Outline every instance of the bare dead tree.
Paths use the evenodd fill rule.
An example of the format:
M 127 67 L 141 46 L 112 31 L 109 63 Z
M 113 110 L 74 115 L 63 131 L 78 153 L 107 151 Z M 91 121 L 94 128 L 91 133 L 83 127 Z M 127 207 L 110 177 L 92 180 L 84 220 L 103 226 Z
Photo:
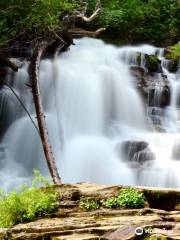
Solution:
M 31 60 L 31 63 L 29 68 L 29 72 L 32 86 L 32 90 L 34 101 L 39 129 L 40 134 L 44 152 L 49 170 L 53 180 L 54 184 L 59 184 L 61 183 L 61 179 L 60 177 L 56 166 L 54 157 L 52 152 L 52 148 L 49 141 L 48 132 L 45 119 L 45 116 L 43 112 L 43 109 L 41 101 L 40 95 L 39 76 L 38 78 L 39 72 L 39 68 L 41 57 L 43 53 L 47 46 L 47 42 L 42 42 L 40 43 L 35 45 L 35 46 Z
M 102 1 L 98 0 L 96 4 L 95 10 L 90 17 L 88 17 L 85 15 L 87 11 L 87 3 L 86 6 L 85 11 L 83 13 L 77 12 L 76 17 L 77 18 L 81 19 L 85 22 L 88 23 L 93 21 L 98 15 L 101 10 L 101 2 Z

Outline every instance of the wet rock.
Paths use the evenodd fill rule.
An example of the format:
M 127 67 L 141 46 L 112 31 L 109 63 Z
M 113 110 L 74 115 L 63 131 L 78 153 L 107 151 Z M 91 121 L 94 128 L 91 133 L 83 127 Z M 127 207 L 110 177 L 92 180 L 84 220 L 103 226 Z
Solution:
M 180 139 L 177 141 L 176 141 L 173 147 L 172 154 L 172 158 L 175 160 L 180 160 Z
M 145 54 L 145 66 L 147 69 L 149 73 L 155 73 L 153 72 L 160 73 L 162 72 L 161 61 L 162 60 L 158 59 L 158 57 L 154 55 L 151 55 Z
M 138 66 L 131 66 L 130 69 L 131 73 L 138 79 L 144 78 L 143 77 L 145 73 L 145 71 L 142 67 Z
M 156 189 L 153 193 L 148 191 L 147 190 L 144 194 L 149 204 L 150 208 L 161 209 L 167 210 L 170 211 L 176 208 L 176 205 L 178 201 L 179 203 L 179 198 L 180 197 L 176 198 L 176 193 L 171 191 L 169 192 L 162 192 L 157 190 L 156 192 Z
M 143 98 L 145 103 L 149 106 L 155 106 L 159 107 L 164 108 L 170 104 L 170 101 L 171 93 L 167 76 L 162 73 L 161 75 L 156 73 L 155 75 L 150 74 L 143 69 L 142 67 L 138 66 L 132 66 L 131 65 L 130 70 L 134 78 L 134 83 L 140 94 Z
M 171 97 L 170 91 L 170 87 L 169 86 L 165 86 L 162 91 L 162 93 L 160 101 L 160 107 L 162 108 L 166 107 L 170 105 L 170 95 Z
M 140 163 L 142 163 L 146 161 L 151 161 L 156 159 L 155 156 L 155 155 L 151 150 L 147 148 L 148 149 L 139 152 L 134 155 L 134 160 Z
M 129 161 L 141 163 L 148 161 L 155 160 L 155 155 L 150 149 L 148 146 L 149 144 L 147 142 L 141 141 L 128 141 L 124 143 L 123 142 L 122 149 L 123 153 L 125 158 L 129 160 Z
M 141 65 L 141 61 L 144 56 L 145 55 L 140 52 L 137 52 L 136 55 L 136 63 L 139 67 Z
M 154 86 L 150 88 L 149 87 L 148 94 L 148 106 L 153 107 L 153 106 L 156 107 L 164 108 L 170 105 L 170 97 L 171 99 L 170 87 L 167 85 L 165 85 L 161 87 L 155 86 Z
M 1 144 L 0 147 L 0 161 L 5 159 L 5 153 L 6 155 L 5 150 L 5 146 Z
M 178 71 L 179 65 L 180 60 L 178 59 L 174 59 L 169 62 L 168 70 L 173 73 L 176 73 Z

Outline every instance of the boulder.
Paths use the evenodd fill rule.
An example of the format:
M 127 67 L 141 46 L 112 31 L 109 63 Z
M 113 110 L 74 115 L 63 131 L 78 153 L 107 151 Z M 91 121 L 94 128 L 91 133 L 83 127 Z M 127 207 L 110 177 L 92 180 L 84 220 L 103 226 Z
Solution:
M 147 161 L 150 161 L 155 160 L 155 155 L 150 149 L 147 142 L 141 141 L 126 141 L 128 142 L 124 142 L 122 146 L 122 150 L 125 158 L 130 161 L 134 162 L 143 163 Z

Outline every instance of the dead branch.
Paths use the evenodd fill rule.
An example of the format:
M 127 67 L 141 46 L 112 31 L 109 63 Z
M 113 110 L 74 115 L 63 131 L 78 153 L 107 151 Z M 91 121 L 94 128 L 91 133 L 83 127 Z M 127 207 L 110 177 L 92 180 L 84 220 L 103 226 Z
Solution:
M 78 13 L 76 16 L 76 18 L 79 18 L 83 20 L 83 21 L 88 23 L 93 21 L 97 16 L 101 10 L 101 4 L 100 0 L 98 0 L 96 4 L 95 11 L 93 13 L 90 17 L 85 16 L 85 13 L 87 12 L 82 13 Z
M 36 44 L 33 53 L 31 60 L 31 63 L 29 69 L 30 77 L 32 85 L 32 90 L 34 101 L 37 117 L 38 124 L 42 143 L 48 167 L 54 183 L 56 184 L 60 184 L 61 183 L 61 179 L 58 173 L 58 172 L 53 155 L 52 150 L 49 139 L 48 134 L 47 126 L 46 125 L 45 116 L 43 112 L 43 109 L 40 96 L 40 92 L 39 79 L 38 77 L 39 73 L 39 68 L 41 57 L 48 44 L 46 43 L 48 42 L 41 42 L 40 44 Z
M 17 72 L 18 71 L 18 67 L 6 57 L 2 54 L 0 52 L 0 64 L 5 65 L 5 66 L 10 68 L 14 71 Z
M 69 33 L 74 37 L 85 37 L 83 36 L 88 37 L 97 37 L 98 35 L 106 30 L 105 28 L 100 28 L 93 32 L 91 31 L 87 31 L 83 29 L 77 28 L 73 28 L 75 29 L 69 29 L 68 32 Z

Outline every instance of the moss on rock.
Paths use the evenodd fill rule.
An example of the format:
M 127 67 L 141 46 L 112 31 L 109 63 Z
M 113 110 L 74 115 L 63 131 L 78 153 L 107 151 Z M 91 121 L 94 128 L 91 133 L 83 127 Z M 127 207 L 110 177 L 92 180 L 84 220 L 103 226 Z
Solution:
M 145 54 L 145 65 L 148 70 L 148 72 L 152 73 L 155 72 L 161 72 L 161 62 L 160 58 L 159 60 L 157 56 L 153 55 L 151 55 Z

